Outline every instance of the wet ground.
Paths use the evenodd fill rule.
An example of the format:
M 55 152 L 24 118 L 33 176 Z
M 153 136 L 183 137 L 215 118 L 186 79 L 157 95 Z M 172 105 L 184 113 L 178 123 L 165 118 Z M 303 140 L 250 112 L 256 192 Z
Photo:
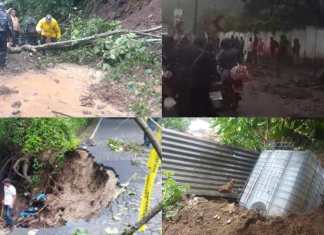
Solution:
M 81 65 L 65 63 L 58 63 L 56 64 L 49 62 L 50 57 L 41 57 L 35 54 L 22 53 L 20 54 L 10 54 L 7 67 L 4 71 L 0 71 L 0 116 L 5 117 L 17 116 L 30 117 L 61 117 L 67 116 L 78 117 L 82 116 L 89 117 L 100 117 L 105 116 L 122 117 L 135 116 L 130 114 L 144 111 L 160 116 L 160 103 L 161 91 L 160 80 L 151 70 L 141 67 L 133 70 L 122 78 L 118 80 L 109 79 L 109 74 L 86 65 Z
M 125 187 L 125 191 L 112 203 L 110 207 L 103 210 L 100 216 L 89 221 L 82 220 L 78 221 L 69 221 L 66 226 L 57 228 L 43 229 L 38 230 L 34 235 L 52 235 L 71 234 L 78 228 L 83 228 L 88 230 L 90 235 L 120 234 L 125 227 L 129 224 L 134 224 L 138 218 L 138 211 L 143 190 L 147 171 L 146 164 L 149 149 L 144 150 L 144 153 L 136 156 L 132 153 L 118 152 L 112 152 L 107 145 L 108 138 L 115 138 L 126 141 L 136 142 L 139 144 L 143 144 L 143 133 L 133 119 L 103 119 L 94 137 L 95 146 L 87 146 L 88 150 L 96 157 L 96 161 L 103 164 L 108 167 L 113 166 L 120 178 L 121 185 Z M 138 234 L 156 235 L 160 234 L 161 228 L 161 221 L 162 217 L 161 214 L 152 219 L 148 225 L 146 232 Z M 161 200 L 162 182 L 161 174 L 159 174 L 155 186 L 152 201 L 152 206 L 156 205 Z M 28 229 L 17 229 L 11 234 L 16 235 L 28 235 Z
M 7 68 L 4 72 L 0 72 L 0 105 L 1 106 L 0 115 L 4 117 L 13 116 L 38 117 L 49 116 L 123 116 L 127 115 L 127 107 L 111 102 L 104 102 L 93 94 L 96 90 L 95 88 L 105 76 L 102 72 L 84 65 L 68 64 L 59 64 L 55 65 L 50 63 L 45 66 L 42 61 L 44 58 L 37 57 L 36 55 L 31 56 L 25 53 L 18 55 L 9 55 Z M 14 92 L 9 93 L 5 93 L 1 91 L 6 89 Z M 111 86 L 110 89 L 115 89 Z
M 280 77 L 276 76 L 274 65 L 260 65 L 255 68 L 251 66 L 249 68 L 251 75 L 251 79 L 244 84 L 243 98 L 238 107 L 237 115 L 244 116 L 279 116 L 318 117 L 324 115 L 324 80 L 320 79 L 320 72 L 315 73 L 312 67 L 304 65 L 285 67 L 282 70 Z

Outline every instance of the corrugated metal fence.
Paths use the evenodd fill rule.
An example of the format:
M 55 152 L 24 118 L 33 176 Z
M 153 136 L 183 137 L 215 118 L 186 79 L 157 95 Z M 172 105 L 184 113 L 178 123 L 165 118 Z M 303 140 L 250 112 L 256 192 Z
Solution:
M 164 129 L 162 142 L 163 154 L 163 171 L 170 171 L 174 173 L 174 178 L 178 183 L 190 185 L 189 193 L 204 196 L 224 196 L 230 198 L 238 198 L 244 188 L 258 158 L 259 154 L 255 152 L 248 151 L 243 149 L 218 144 L 215 142 L 198 139 L 198 138 L 172 130 Z M 219 193 L 216 189 L 230 181 L 231 179 L 235 179 L 234 193 L 225 195 Z

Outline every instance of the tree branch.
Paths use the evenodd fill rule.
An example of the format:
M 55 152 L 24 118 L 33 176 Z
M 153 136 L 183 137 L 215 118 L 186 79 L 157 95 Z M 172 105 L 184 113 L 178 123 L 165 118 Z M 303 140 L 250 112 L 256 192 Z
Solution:
M 129 229 L 123 232 L 122 235 L 131 235 L 133 234 L 144 225 L 147 223 L 160 212 L 162 211 L 163 207 L 163 203 L 161 200 L 158 205 L 151 210 L 150 213 L 149 213 L 141 220 Z
M 117 30 L 103 33 L 79 39 L 64 41 L 56 42 L 52 43 L 48 43 L 41 45 L 34 46 L 30 45 L 24 45 L 20 47 L 14 47 L 16 48 L 9 47 L 9 53 L 15 54 L 16 53 L 20 53 L 24 51 L 34 52 L 39 51 L 47 50 L 49 49 L 70 48 L 77 46 L 86 44 L 90 44 L 94 41 L 114 35 L 122 35 L 126 34 L 133 33 L 137 35 L 144 36 L 159 38 L 161 38 L 161 36 L 150 34 L 148 33 L 161 30 L 162 26 L 158 26 L 153 28 L 145 30 L 136 31 L 126 30 Z
M 29 158 L 25 157 L 21 158 L 19 158 L 15 163 L 13 167 L 14 172 L 19 176 L 25 179 L 28 183 L 32 183 L 31 177 L 29 175 L 28 177 L 29 162 Z M 22 162 L 24 163 L 23 168 L 23 173 L 20 173 L 19 169 L 20 165 Z

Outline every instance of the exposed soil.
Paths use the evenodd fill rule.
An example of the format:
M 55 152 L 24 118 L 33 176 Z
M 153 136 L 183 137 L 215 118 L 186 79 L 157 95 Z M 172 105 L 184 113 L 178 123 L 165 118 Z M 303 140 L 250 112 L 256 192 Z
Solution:
M 14 218 L 16 222 L 16 226 L 25 226 L 30 228 L 49 227 L 54 227 L 62 225 L 69 221 L 81 219 L 90 219 L 99 215 L 104 208 L 108 207 L 113 200 L 117 197 L 120 192 L 120 188 L 118 185 L 118 180 L 115 173 L 98 164 L 94 161 L 94 157 L 84 150 L 77 150 L 66 155 L 66 160 L 63 168 L 55 175 L 50 176 L 51 180 L 48 181 L 48 171 L 43 178 L 44 182 L 50 182 L 40 188 L 35 188 L 33 194 L 41 192 L 45 192 L 48 197 L 44 207 L 37 216 L 24 219 L 18 218 L 19 213 L 28 208 L 28 201 L 23 195 L 19 194 L 15 205 Z M 4 222 L 0 217 L 0 234 L 6 234 L 7 230 L 3 228 Z
M 203 198 L 193 198 L 193 199 L 182 202 L 183 207 L 172 220 L 163 221 L 163 230 L 165 235 L 178 235 L 182 234 L 187 235 L 196 235 L 200 234 L 209 235 L 275 235 L 315 235 L 324 234 L 324 227 L 323 223 L 324 219 L 324 208 L 321 208 L 311 214 L 303 215 L 291 215 L 285 218 L 265 218 L 251 211 L 238 207 L 238 205 L 229 202 L 225 200 L 207 200 Z
M 161 24 L 161 0 L 123 0 L 117 1 L 113 0 L 109 0 L 98 4 L 93 10 L 93 14 L 109 20 L 115 19 L 121 21 L 123 26 L 128 29 L 146 29 Z
M 128 115 L 128 104 L 126 98 L 127 91 L 123 89 L 117 84 L 111 83 L 107 86 L 101 86 L 104 77 L 103 73 L 87 66 L 71 64 L 63 64 L 51 65 L 45 69 L 40 69 L 36 67 L 37 63 L 31 65 L 26 58 L 20 55 L 10 55 L 8 70 L 0 74 L 0 116 L 6 117 L 11 116 L 25 116 L 32 117 L 55 116 L 124 116 Z M 102 98 L 102 94 L 109 94 L 104 99 Z
M 267 65 L 249 66 L 251 77 L 249 81 L 245 83 L 242 100 L 239 105 L 238 114 L 245 116 L 291 116 L 314 117 L 319 117 L 324 115 L 324 80 L 321 79 L 320 73 L 314 74 L 314 69 L 310 66 L 304 65 L 285 67 L 283 69 L 280 77 L 276 76 L 274 65 Z
M 40 220 L 48 226 L 53 226 L 64 223 L 64 222 L 79 219 L 89 219 L 100 214 L 101 210 L 109 205 L 111 201 L 115 199 L 119 192 L 118 181 L 114 172 L 108 170 L 94 162 L 93 156 L 92 158 L 87 151 L 79 150 L 69 156 L 65 164 L 63 169 L 59 175 L 55 180 L 54 192 L 48 195 L 47 210 L 40 215 Z

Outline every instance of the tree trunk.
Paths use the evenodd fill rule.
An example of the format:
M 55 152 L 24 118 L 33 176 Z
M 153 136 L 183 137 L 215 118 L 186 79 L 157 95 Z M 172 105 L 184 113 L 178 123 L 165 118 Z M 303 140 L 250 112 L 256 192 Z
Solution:
M 163 203 L 161 200 L 157 206 L 152 209 L 150 213 L 149 213 L 141 220 L 129 229 L 123 232 L 122 235 L 131 235 L 133 234 L 144 225 L 147 223 L 160 212 L 162 211 L 163 207 Z
M 121 35 L 126 34 L 133 33 L 140 36 L 157 38 L 161 38 L 161 36 L 152 34 L 149 33 L 161 30 L 162 26 L 158 26 L 153 28 L 145 30 L 136 31 L 124 30 L 119 30 L 107 32 L 79 39 L 64 41 L 57 42 L 53 43 L 48 43 L 41 45 L 34 46 L 30 45 L 24 45 L 20 47 L 14 47 L 16 48 L 9 47 L 9 53 L 15 54 L 16 53 L 20 53 L 24 51 L 28 51 L 33 52 L 41 51 L 51 49 L 72 48 L 76 46 L 85 45 L 90 44 L 99 39 L 105 38 L 114 35 Z

